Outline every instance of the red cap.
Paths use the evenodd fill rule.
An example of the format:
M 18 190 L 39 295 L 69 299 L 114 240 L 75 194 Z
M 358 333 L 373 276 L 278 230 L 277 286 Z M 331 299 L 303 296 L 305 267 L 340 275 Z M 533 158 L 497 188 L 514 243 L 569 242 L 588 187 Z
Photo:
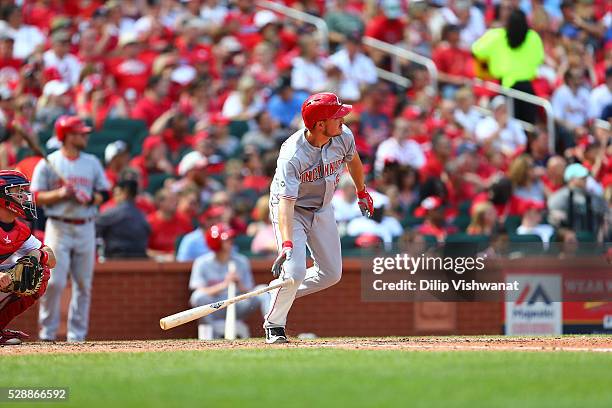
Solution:
M 369 248 L 376 247 L 383 241 L 377 235 L 370 233 L 363 233 L 357 237 L 355 241 L 355 245 L 360 248 Z
M 436 196 L 431 196 L 426 198 L 421 202 L 420 206 L 415 209 L 414 215 L 418 217 L 424 217 L 428 212 L 428 211 L 436 209 L 441 207 L 443 203 L 441 198 Z
M 60 142 L 64 141 L 67 134 L 70 133 L 79 133 L 79 134 L 91 132 L 92 128 L 85 125 L 81 118 L 77 116 L 73 116 L 63 115 L 58 118 L 55 123 L 55 131 L 57 138 Z
M 536 210 L 541 211 L 546 209 L 546 205 L 545 203 L 541 201 L 529 200 L 524 200 L 522 203 L 521 213 L 524 213 L 530 210 Z
M 229 124 L 231 120 L 219 112 L 217 112 L 210 115 L 209 124 L 215 126 L 225 126 Z
M 236 233 L 231 227 L 226 224 L 220 223 L 214 225 L 206 231 L 206 243 L 210 249 L 216 252 L 220 250 L 222 245 L 222 242 L 231 239 L 235 237 Z
M 329 119 L 341 118 L 347 115 L 352 109 L 352 105 L 342 104 L 339 99 L 334 93 L 325 92 L 315 94 L 306 99 L 302 106 L 302 116 L 306 129 L 312 129 L 317 122 Z
M 403 118 L 409 120 L 414 120 L 422 118 L 423 112 L 421 108 L 417 106 L 412 105 L 406 107 L 403 112 L 402 115 Z

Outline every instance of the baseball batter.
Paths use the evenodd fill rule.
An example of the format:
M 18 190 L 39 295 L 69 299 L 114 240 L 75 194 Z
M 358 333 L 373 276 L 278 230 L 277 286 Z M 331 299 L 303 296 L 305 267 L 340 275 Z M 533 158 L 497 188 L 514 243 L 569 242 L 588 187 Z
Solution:
M 270 200 L 271 219 L 274 226 L 279 253 L 272 267 L 273 276 L 278 279 L 294 278 L 296 284 L 272 292 L 271 306 L 265 318 L 264 326 L 267 344 L 287 342 L 285 327 L 288 313 L 295 298 L 322 290 L 338 282 L 341 278 L 342 264 L 340 240 L 332 208 L 330 204 L 345 164 L 357 189 L 359 205 L 363 215 L 371 216 L 373 209 L 373 201 L 366 189 L 362 163 L 356 150 L 353 134 L 344 123 L 344 117 L 351 111 L 352 105 L 343 105 L 334 93 L 318 93 L 309 97 L 302 106 L 302 117 L 306 127 L 291 135 L 282 145 L 274 178 L 271 185 Z M 313 267 L 306 269 L 306 246 L 310 250 L 314 263 Z
M 20 331 L 5 329 L 9 322 L 33 305 L 44 294 L 49 276 L 49 267 L 55 266 L 55 258 L 52 250 L 40 242 L 31 232 L 30 227 L 19 218 L 30 221 L 36 218 L 36 208 L 29 191 L 30 182 L 21 172 L 10 170 L 1 170 L 0 175 L 0 346 L 20 344 L 29 335 Z
M 63 144 L 59 150 L 49 155 L 48 159 L 52 166 L 41 160 L 35 168 L 31 187 L 37 203 L 44 206 L 47 219 L 45 231 L 46 241 L 55 250 L 57 264 L 52 272 L 46 293 L 41 299 L 39 318 L 41 329 L 39 335 L 41 340 L 54 341 L 59 324 L 61 295 L 66 285 L 69 273 L 72 279 L 72 294 L 68 316 L 67 341 L 84 341 L 87 335 L 92 282 L 95 256 L 95 218 L 98 206 L 108 199 L 109 182 L 106 178 L 102 165 L 94 155 L 83 153 L 88 141 L 88 135 L 91 130 L 76 116 L 62 116 L 56 121 L 55 130 L 58 140 Z

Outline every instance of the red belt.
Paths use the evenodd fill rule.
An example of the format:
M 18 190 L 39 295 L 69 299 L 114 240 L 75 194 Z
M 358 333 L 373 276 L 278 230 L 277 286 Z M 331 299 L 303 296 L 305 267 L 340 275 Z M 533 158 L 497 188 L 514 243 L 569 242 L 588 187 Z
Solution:
M 79 219 L 70 219 L 52 216 L 48 217 L 48 218 L 68 224 L 79 225 L 85 224 L 93 220 L 93 218 Z

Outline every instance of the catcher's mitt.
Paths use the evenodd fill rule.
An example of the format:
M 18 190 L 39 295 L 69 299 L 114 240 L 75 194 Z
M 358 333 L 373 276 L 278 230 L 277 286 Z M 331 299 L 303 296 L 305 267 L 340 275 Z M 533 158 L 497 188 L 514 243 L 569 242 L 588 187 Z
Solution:
M 35 256 L 28 255 L 18 259 L 16 264 L 12 268 L 2 271 L 2 272 L 10 275 L 12 283 L 2 290 L 2 292 L 10 292 L 22 296 L 29 296 L 34 294 L 40 289 L 43 279 L 44 268 L 40 264 L 38 260 Z

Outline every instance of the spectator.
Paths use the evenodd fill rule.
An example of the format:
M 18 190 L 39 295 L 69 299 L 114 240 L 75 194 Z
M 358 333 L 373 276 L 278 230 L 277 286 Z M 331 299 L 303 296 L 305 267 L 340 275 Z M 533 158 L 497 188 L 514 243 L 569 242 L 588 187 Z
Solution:
M 433 136 L 431 150 L 426 153 L 425 158 L 425 164 L 420 169 L 420 179 L 424 181 L 430 178 L 440 178 L 448 161 L 452 158 L 452 146 L 450 140 L 443 134 L 439 133 Z
M 184 235 L 180 242 L 177 253 L 176 260 L 180 262 L 189 262 L 194 260 L 202 255 L 209 253 L 210 249 L 207 244 L 205 239 L 206 231 L 215 224 L 222 222 L 223 215 L 225 212 L 222 207 L 215 206 L 211 206 L 198 217 L 199 226 L 194 230 Z
M 475 41 L 481 37 L 485 32 L 485 23 L 483 14 L 477 7 L 473 5 L 471 0 L 456 0 L 447 3 L 449 5 L 441 9 L 441 15 L 446 24 L 456 25 L 462 27 L 460 35 L 461 45 L 464 49 L 469 49 Z
M 483 146 L 486 151 L 502 152 L 507 157 L 512 156 L 520 149 L 526 147 L 527 139 L 526 135 L 521 126 L 515 119 L 509 117 L 505 97 L 498 95 L 491 102 L 492 117 L 487 117 L 478 122 L 476 129 L 476 139 Z
M 253 290 L 254 282 L 249 261 L 246 257 L 231 250 L 235 233 L 229 226 L 222 224 L 214 224 L 206 233 L 206 242 L 212 251 L 197 258 L 193 264 L 189 284 L 189 288 L 193 291 L 190 298 L 192 308 L 219 301 L 228 297 L 227 290 L 230 283 L 235 282 L 237 289 L 237 295 Z M 261 298 L 266 297 L 267 293 L 260 297 L 253 297 L 236 304 L 237 333 L 241 338 L 249 337 L 248 329 L 243 320 L 261 306 Z M 201 324 L 211 325 L 207 339 L 218 338 L 223 336 L 225 323 L 225 309 L 201 319 Z
M 415 210 L 414 215 L 418 217 L 424 217 L 425 219 L 421 225 L 417 226 L 415 230 L 422 235 L 430 235 L 435 237 L 438 242 L 444 242 L 449 233 L 455 233 L 456 229 L 454 226 L 446 224 L 444 212 L 443 201 L 439 196 L 430 196 L 425 198 Z
M 341 71 L 341 75 L 340 87 L 338 96 L 344 100 L 351 101 L 356 101 L 360 99 L 362 90 L 369 85 L 376 83 L 378 79 L 377 74 L 376 67 L 371 59 L 361 51 L 361 35 L 358 33 L 353 33 L 347 36 L 342 49 L 330 56 L 329 62 Z
M 196 189 L 199 193 L 200 197 L 200 201 L 204 206 L 208 204 L 214 193 L 222 189 L 222 184 L 209 177 L 208 171 L 209 165 L 209 160 L 198 151 L 194 151 L 185 155 L 181 160 L 178 167 L 178 174 L 182 179 L 172 185 L 172 189 L 174 193 L 178 193 L 183 190 L 188 188 Z
M 274 148 L 282 141 L 286 134 L 278 129 L 278 123 L 273 119 L 267 111 L 262 111 L 254 118 L 258 128 L 249 131 L 242 137 L 241 144 L 244 146 L 252 146 L 262 151 L 272 150 Z
M 391 118 L 394 114 L 395 102 L 388 89 L 384 83 L 379 82 L 366 88 L 362 95 L 361 104 L 361 109 L 359 115 L 359 129 L 358 134 L 363 136 L 369 147 L 375 147 L 388 138 L 391 134 L 392 122 Z M 346 123 L 349 118 L 345 118 Z
M 127 168 L 130 158 L 130 152 L 126 143 L 121 140 L 117 140 L 117 141 L 110 143 L 106 146 L 104 154 L 106 166 L 105 173 L 112 189 L 116 184 L 122 171 Z
M 425 164 L 425 156 L 419 144 L 410 138 L 409 125 L 408 121 L 402 118 L 397 118 L 394 123 L 394 127 L 392 137 L 384 141 L 379 145 L 376 156 L 375 168 L 377 172 L 382 172 L 385 163 L 392 162 L 397 162 L 401 165 L 408 165 L 418 169 L 422 168 Z
M 397 44 L 403 40 L 404 34 L 405 24 L 403 20 L 404 14 L 400 0 L 381 0 L 380 5 L 380 12 L 368 21 L 365 32 L 366 36 L 372 37 L 390 44 Z
M 257 88 L 257 84 L 253 77 L 245 75 L 241 77 L 236 91 L 230 93 L 223 106 L 222 114 L 227 118 L 233 120 L 251 120 L 260 112 L 265 108 L 264 101 Z
M 119 57 L 111 58 L 108 62 L 108 70 L 115 80 L 118 93 L 127 97 L 131 96 L 135 98 L 142 95 L 150 85 L 152 60 L 144 55 L 143 51 L 143 47 L 137 35 L 133 32 L 121 33 L 118 43 L 118 47 Z
M 589 117 L 592 119 L 599 119 L 608 120 L 602 116 L 605 107 L 612 104 L 612 65 L 606 69 L 605 76 L 605 82 L 593 89 L 590 94 Z
M 348 224 L 346 230 L 347 235 L 355 237 L 372 234 L 377 236 L 383 241 L 385 248 L 389 249 L 393 242 L 393 239 L 402 235 L 403 229 L 401 225 L 397 219 L 388 215 L 389 211 L 389 201 L 388 197 L 380 193 L 372 194 L 374 202 L 374 212 L 371 218 L 361 216 L 352 219 Z
M 168 149 L 171 161 L 176 163 L 181 156 L 185 151 L 190 150 L 193 146 L 193 137 L 189 131 L 189 117 L 183 112 L 176 108 L 170 108 L 154 121 L 150 129 L 151 135 L 156 135 L 161 136 Z
M 147 188 L 149 183 L 148 179 L 151 174 L 165 173 L 169 175 L 174 174 L 174 168 L 167 158 L 167 148 L 161 137 L 157 136 L 149 136 L 143 141 L 142 150 L 142 154 L 135 157 L 130 161 L 130 166 L 136 169 L 140 173 L 141 184 L 143 188 Z
M 104 83 L 103 77 L 99 74 L 92 74 L 85 77 L 78 88 L 76 99 L 77 113 L 82 117 L 90 119 L 98 129 L 102 127 L 107 118 L 123 118 L 128 117 L 128 107 L 123 97 L 113 88 Z
M 5 5 L 0 12 L 0 20 L 3 25 L 2 30 L 6 30 L 8 34 L 14 39 L 13 57 L 16 59 L 25 59 L 29 57 L 45 43 L 45 36 L 37 26 L 24 24 L 23 19 L 22 10 L 15 5 Z
M 72 36 L 68 31 L 59 30 L 51 35 L 52 47 L 43 54 L 44 67 L 53 67 L 57 69 L 61 76 L 62 80 L 70 85 L 71 87 L 77 85 L 81 71 L 81 64 L 75 55 L 70 53 L 70 48 Z
M 297 129 L 301 121 L 301 106 L 307 96 L 305 93 L 293 90 L 291 86 L 291 79 L 288 77 L 281 77 L 280 84 L 275 93 L 268 102 L 266 109 L 272 119 L 279 123 L 282 128 L 288 129 L 293 128 Z
M 159 261 L 170 261 L 174 260 L 175 248 L 176 242 L 179 237 L 191 231 L 193 227 L 177 216 L 177 196 L 167 189 L 161 189 L 156 194 L 155 198 L 157 211 L 147 217 L 147 221 L 151 227 L 151 231 L 148 242 L 147 249 L 147 254 L 151 257 Z
M 170 83 L 168 79 L 163 78 L 160 76 L 152 76 L 148 78 L 147 87 L 142 98 L 140 98 L 134 107 L 131 113 L 131 118 L 145 121 L 148 127 L 151 127 L 158 118 L 171 107 L 171 102 L 168 96 Z
M 525 14 L 521 10 L 515 9 L 511 13 L 505 27 L 492 29 L 474 43 L 472 47 L 472 52 L 481 64 L 486 64 L 488 70 L 493 77 L 500 79 L 503 86 L 534 95 L 534 91 L 531 82 L 536 76 L 537 68 L 544 62 L 544 51 L 541 39 L 537 33 L 529 28 Z M 514 116 L 518 119 L 534 124 L 536 119 L 534 105 L 520 100 L 514 100 Z
M 119 180 L 113 190 L 113 197 L 116 205 L 100 215 L 96 221 L 97 234 L 104 240 L 104 257 L 109 258 L 147 258 L 146 248 L 151 229 L 144 215 L 135 204 L 135 199 L 138 193 L 138 180 L 126 178 Z
M 508 173 L 509 177 L 513 184 L 513 193 L 522 199 L 540 202 L 544 202 L 545 198 L 545 187 L 541 180 L 541 176 L 543 175 L 543 171 L 539 171 L 534 165 L 533 158 L 530 156 L 525 154 L 516 158 L 511 164 Z
M 499 221 L 504 222 L 507 216 L 511 216 L 520 215 L 523 207 L 523 201 L 517 196 L 513 194 L 513 186 L 511 180 L 505 177 L 500 177 L 491 183 L 487 190 L 477 195 L 474 199 L 469 213 L 474 213 L 475 205 L 484 201 L 490 201 L 494 206 L 496 210 Z
M 553 156 L 547 161 L 546 168 L 546 173 L 542 177 L 542 181 L 544 185 L 545 191 L 547 198 L 555 192 L 564 186 L 564 172 L 567 165 L 566 161 L 563 157 L 559 156 Z
M 292 62 L 293 66 L 291 74 L 291 87 L 297 91 L 302 91 L 309 94 L 325 91 L 328 80 L 326 71 L 324 67 L 326 62 L 320 55 L 317 39 L 311 34 L 301 35 L 298 41 L 300 52 L 299 56 L 294 58 Z
M 459 88 L 465 84 L 466 78 L 473 77 L 473 61 L 471 53 L 467 49 L 459 47 L 461 27 L 454 25 L 446 25 L 442 32 L 442 42 L 437 45 L 433 51 L 432 58 L 438 69 L 442 96 L 446 99 L 452 99 Z
M 365 26 L 359 11 L 350 5 L 348 0 L 335 0 L 332 4 L 330 9 L 325 13 L 324 18 L 329 30 L 329 38 L 333 45 L 339 44 L 344 42 L 347 36 L 353 33 L 358 32 L 363 33 Z
M 564 76 L 564 85 L 556 89 L 552 96 L 551 102 L 554 110 L 555 119 L 565 130 L 570 132 L 574 135 L 581 135 L 587 132 L 585 127 L 589 118 L 588 112 L 589 106 L 589 91 L 584 85 L 584 80 L 583 71 L 579 69 L 569 69 Z M 572 138 L 571 142 L 565 142 L 566 146 L 572 146 L 574 141 Z
M 548 134 L 544 131 L 539 129 L 535 129 L 535 131 L 527 134 L 528 140 L 527 148 L 526 149 L 526 153 L 530 155 L 534 162 L 534 165 L 539 169 L 545 168 L 547 162 L 550 157 L 549 139 Z
M 208 136 L 214 143 L 217 150 L 226 158 L 235 156 L 240 146 L 240 142 L 237 137 L 229 133 L 229 128 L 230 120 L 222 114 L 216 113 L 211 115 L 209 119 Z
M 56 119 L 63 115 L 69 115 L 75 113 L 74 108 L 72 95 L 69 93 L 70 87 L 68 84 L 59 80 L 51 80 L 46 83 L 43 89 L 43 94 L 38 100 L 36 112 L 36 120 L 41 127 L 49 127 L 54 123 Z
M 247 67 L 246 74 L 252 76 L 260 87 L 272 88 L 278 79 L 279 73 L 275 61 L 275 50 L 267 43 L 262 42 L 257 45 L 253 51 L 253 62 Z
M 474 206 L 471 216 L 471 221 L 466 230 L 467 234 L 472 235 L 484 235 L 491 236 L 496 231 L 497 225 L 497 213 L 492 203 L 488 201 L 483 201 Z
M 564 174 L 564 179 L 566 186 L 560 189 L 548 198 L 549 218 L 550 224 L 558 228 L 561 227 L 568 228 L 574 231 L 588 231 L 597 235 L 603 225 L 603 219 L 607 206 L 604 200 L 600 196 L 591 194 L 586 190 L 587 180 L 589 172 L 585 167 L 580 164 L 574 163 L 566 168 Z
M 14 57 L 14 39 L 7 32 L 0 32 L 0 65 L 1 69 L 0 74 L 0 83 L 9 84 L 19 80 L 19 72 L 23 64 L 23 61 Z
M 516 233 L 520 235 L 524 235 L 529 234 L 538 235 L 544 244 L 544 249 L 548 249 L 552 237 L 554 233 L 554 228 L 548 224 L 542 224 L 543 216 L 543 212 L 546 207 L 545 203 L 536 201 L 526 201 L 523 211 L 523 215 L 521 225 L 517 228 Z
M 247 235 L 252 236 L 253 240 L 251 246 L 251 251 L 255 254 L 275 255 L 278 250 L 275 233 L 269 217 L 269 195 L 263 195 L 258 199 L 254 209 L 253 210 L 253 222 L 248 226 Z
M 474 96 L 472 90 L 468 87 L 462 87 L 455 94 L 456 107 L 454 114 L 455 121 L 463 128 L 468 139 L 473 139 L 475 134 L 476 128 L 478 123 L 482 118 L 482 116 L 478 110 L 474 107 Z

